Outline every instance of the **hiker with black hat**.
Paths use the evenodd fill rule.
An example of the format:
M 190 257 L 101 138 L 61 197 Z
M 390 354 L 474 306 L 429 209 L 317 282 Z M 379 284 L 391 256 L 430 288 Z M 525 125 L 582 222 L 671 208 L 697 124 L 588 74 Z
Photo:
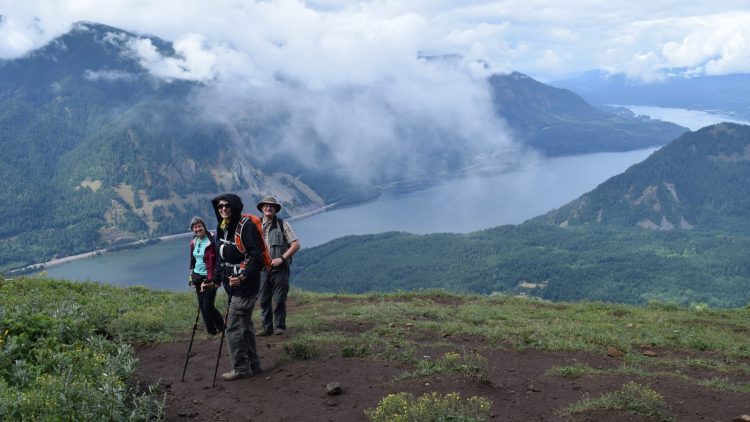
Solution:
M 263 253 L 264 247 L 260 232 L 254 223 L 246 223 L 249 217 L 242 215 L 243 203 L 236 194 L 227 193 L 216 197 L 212 201 L 218 223 L 215 239 L 218 245 L 217 252 L 219 263 L 216 268 L 215 280 L 221 280 L 230 300 L 225 330 L 232 368 L 230 372 L 221 375 L 225 382 L 252 376 L 262 372 L 256 346 L 256 341 L 252 318 L 252 313 L 260 287 L 260 275 L 265 265 Z
M 259 301 L 261 309 L 261 320 L 262 328 L 257 335 L 264 336 L 275 334 L 279 335 L 284 333 L 286 329 L 286 300 L 289 289 L 290 267 L 292 257 L 300 248 L 299 242 L 293 230 L 287 221 L 280 219 L 277 215 L 282 207 L 274 197 L 267 197 L 257 204 L 257 209 L 263 213 L 262 219 L 263 237 L 271 256 L 271 265 L 261 276 L 261 285 Z

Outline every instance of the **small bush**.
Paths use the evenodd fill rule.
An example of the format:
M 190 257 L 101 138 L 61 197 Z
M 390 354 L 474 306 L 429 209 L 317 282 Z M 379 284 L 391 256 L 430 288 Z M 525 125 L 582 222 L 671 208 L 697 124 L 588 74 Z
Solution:
M 125 290 L 84 283 L 53 282 L 41 279 L 24 282 L 19 288 L 12 283 L 0 285 L 0 365 L 0 420 L 163 420 L 164 400 L 156 395 L 155 386 L 141 387 L 135 383 L 134 376 L 136 361 L 132 347 L 115 340 L 104 328 L 130 303 L 143 303 L 159 293 Z M 176 320 L 175 314 L 166 317 Z
M 306 336 L 299 336 L 301 337 L 296 337 L 284 343 L 284 350 L 289 357 L 298 360 L 305 360 L 315 358 L 321 355 L 321 351 L 316 344 L 312 342 L 310 338 Z
M 450 393 L 443 396 L 435 392 L 422 395 L 415 399 L 413 395 L 409 393 L 390 394 L 382 399 L 376 408 L 365 410 L 366 415 L 372 422 L 405 422 L 450 421 L 487 421 L 492 403 L 489 399 L 479 396 L 473 396 L 463 401 L 459 393 Z
M 604 394 L 596 399 L 587 398 L 568 407 L 562 414 L 568 415 L 601 409 L 621 410 L 633 414 L 659 421 L 672 421 L 674 419 L 666 415 L 663 410 L 665 405 L 663 396 L 648 386 L 641 385 L 631 381 L 623 386 L 620 390 Z
M 581 363 L 576 363 L 575 365 L 567 366 L 557 366 L 553 367 L 546 371 L 546 375 L 558 376 L 575 379 L 587 375 L 595 374 L 601 372 L 585 364 Z
M 363 344 L 351 344 L 349 345 L 344 345 L 341 350 L 341 356 L 345 358 L 352 358 L 354 357 L 359 358 L 368 356 L 372 353 L 372 349 L 369 345 Z
M 402 376 L 401 379 L 420 377 L 424 377 L 437 374 L 451 373 L 462 374 L 483 381 L 487 380 L 488 366 L 487 360 L 479 354 L 469 354 L 464 351 L 463 353 L 450 352 L 446 353 L 440 358 L 434 361 L 429 359 L 421 360 L 417 363 L 417 369 L 413 372 L 408 373 Z

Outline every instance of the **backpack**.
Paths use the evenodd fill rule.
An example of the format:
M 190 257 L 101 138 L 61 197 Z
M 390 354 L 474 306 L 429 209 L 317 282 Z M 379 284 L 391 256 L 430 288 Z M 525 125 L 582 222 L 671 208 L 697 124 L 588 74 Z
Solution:
M 263 263 L 265 267 L 270 267 L 271 263 L 270 253 L 267 248 L 264 240 L 261 220 L 257 216 L 250 214 L 242 214 L 242 217 L 235 231 L 235 238 L 234 238 L 237 249 L 244 254 L 246 250 L 242 241 L 241 234 L 245 223 L 251 220 L 259 234 L 261 246 L 262 246 Z

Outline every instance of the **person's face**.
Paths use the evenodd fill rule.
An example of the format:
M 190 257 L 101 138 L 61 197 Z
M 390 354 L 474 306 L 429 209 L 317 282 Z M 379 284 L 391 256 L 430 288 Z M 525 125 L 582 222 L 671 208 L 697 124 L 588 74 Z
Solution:
M 206 235 L 206 231 L 205 227 L 202 222 L 201 224 L 200 222 L 193 225 L 192 230 L 195 235 L 201 238 L 202 238 Z
M 230 218 L 231 216 L 231 209 L 229 203 L 229 202 L 222 200 L 217 204 L 218 212 L 219 210 L 219 215 L 224 219 Z
M 269 217 L 273 217 L 276 213 L 276 207 L 270 204 L 263 204 L 261 208 L 264 215 L 264 216 Z

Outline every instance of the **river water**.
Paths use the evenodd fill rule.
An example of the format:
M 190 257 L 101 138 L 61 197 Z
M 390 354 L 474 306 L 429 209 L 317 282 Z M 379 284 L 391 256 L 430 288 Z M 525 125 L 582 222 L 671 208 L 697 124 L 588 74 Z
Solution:
M 530 162 L 509 173 L 489 176 L 477 176 L 448 180 L 430 188 L 408 193 L 386 192 L 374 202 L 323 213 L 292 222 L 293 227 L 303 247 L 312 247 L 342 236 L 393 231 L 404 231 L 419 234 L 441 232 L 469 232 L 505 224 L 517 224 L 565 204 L 596 187 L 600 183 L 648 157 L 656 149 L 648 149 L 619 153 L 601 153 L 546 159 Z M 117 285 L 144 285 L 155 289 L 178 290 L 187 288 L 189 256 L 189 238 L 160 242 L 138 249 L 122 251 L 76 261 L 47 269 L 50 277 L 76 280 L 94 280 Z M 638 114 L 650 115 L 677 123 L 695 130 L 697 121 L 704 125 L 732 119 L 692 110 L 668 109 L 654 107 L 626 106 Z

